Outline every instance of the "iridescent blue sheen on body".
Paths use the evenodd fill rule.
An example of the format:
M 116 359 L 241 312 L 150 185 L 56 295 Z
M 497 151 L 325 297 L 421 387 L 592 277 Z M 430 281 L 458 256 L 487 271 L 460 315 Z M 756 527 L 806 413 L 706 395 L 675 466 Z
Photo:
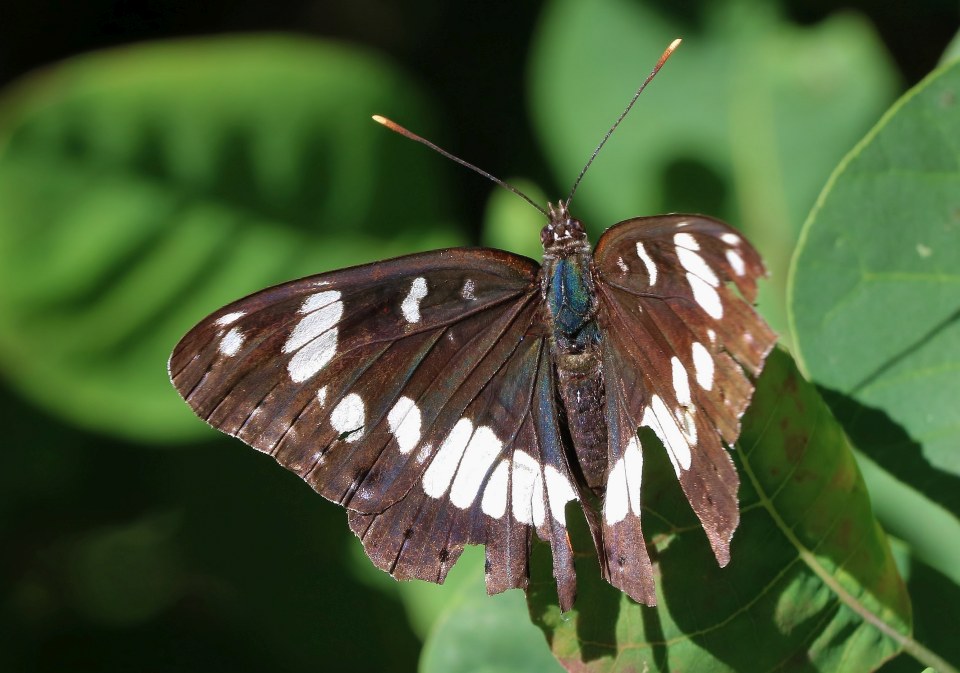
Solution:
M 581 352 L 591 344 L 599 343 L 600 334 L 594 318 L 595 299 L 586 279 L 587 269 L 583 263 L 583 257 L 573 256 L 556 260 L 547 289 L 547 302 L 552 316 L 555 333 L 553 338 L 577 352 Z

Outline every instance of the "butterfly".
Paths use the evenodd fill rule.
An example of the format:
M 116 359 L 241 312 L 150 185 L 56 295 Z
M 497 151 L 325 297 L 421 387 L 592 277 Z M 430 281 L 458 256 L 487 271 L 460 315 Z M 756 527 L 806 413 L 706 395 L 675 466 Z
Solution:
M 731 539 L 739 521 L 737 472 L 725 446 L 733 446 L 754 388 L 746 373 L 757 376 L 777 337 L 753 308 L 758 278 L 766 274 L 760 255 L 739 232 L 710 216 L 677 214 L 629 219 L 609 227 L 592 250 L 582 223 L 569 214 L 569 198 L 543 211 L 548 220 L 541 232 L 543 263 L 496 249 L 450 249 L 421 253 L 307 277 L 260 291 L 214 312 L 186 334 L 173 351 L 168 367 L 173 384 L 195 413 L 214 427 L 270 455 L 328 499 L 347 508 L 349 524 L 374 564 L 399 579 L 415 578 L 441 583 L 467 543 L 485 545 L 485 576 L 488 593 L 527 587 L 533 537 L 549 543 L 560 608 L 569 611 L 576 596 L 576 580 L 566 514 L 571 501 L 583 510 L 606 580 L 640 603 L 656 604 L 653 570 L 641 526 L 644 453 L 637 430 L 648 427 L 659 440 L 721 566 L 729 563 Z M 613 128 L 677 45 L 672 44 Z M 379 118 L 385 125 L 448 154 L 392 122 Z

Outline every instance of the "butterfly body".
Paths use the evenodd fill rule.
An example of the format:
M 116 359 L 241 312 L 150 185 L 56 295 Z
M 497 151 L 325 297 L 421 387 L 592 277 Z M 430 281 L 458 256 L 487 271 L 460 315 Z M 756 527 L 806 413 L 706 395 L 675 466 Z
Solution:
M 348 508 L 350 525 L 374 563 L 399 579 L 442 581 L 466 544 L 484 544 L 488 592 L 528 586 L 530 549 L 534 536 L 550 544 L 561 609 L 570 609 L 577 589 L 565 514 L 574 501 L 586 514 L 605 579 L 641 603 L 655 604 L 654 574 L 641 528 L 643 453 L 664 449 L 721 565 L 729 560 L 729 543 L 739 520 L 737 474 L 725 446 L 732 446 L 754 387 L 743 371 L 757 374 L 776 337 L 750 306 L 764 266 L 753 247 L 727 224 L 699 215 L 672 215 L 626 220 L 605 231 L 592 251 L 581 223 L 555 207 L 542 233 L 544 263 L 492 249 L 454 249 L 417 254 L 292 281 L 239 300 L 202 320 L 176 346 L 168 366 L 174 385 L 195 412 L 213 426 L 270 455 L 327 498 Z M 638 428 L 650 428 L 664 447 L 640 445 Z
M 571 443 L 570 460 L 573 469 L 579 472 L 585 485 L 592 490 L 602 489 L 607 460 L 607 436 L 603 413 L 605 396 L 601 355 L 602 333 L 597 321 L 599 307 L 593 274 L 592 252 L 582 223 L 568 216 L 566 209 L 562 205 L 550 209 L 550 220 L 540 234 L 544 252 L 541 276 L 542 293 L 550 317 L 551 331 L 551 353 L 557 377 L 558 395 L 562 402 Z

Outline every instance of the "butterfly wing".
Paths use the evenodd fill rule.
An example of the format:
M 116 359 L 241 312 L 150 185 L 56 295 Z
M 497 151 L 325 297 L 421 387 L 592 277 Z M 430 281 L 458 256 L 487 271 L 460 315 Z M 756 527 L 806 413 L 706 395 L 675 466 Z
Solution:
M 612 227 L 599 239 L 594 255 L 604 343 L 604 367 L 608 397 L 608 481 L 603 520 L 608 573 L 613 583 L 644 603 L 653 600 L 651 572 L 645 553 L 624 568 L 616 564 L 629 542 L 641 539 L 639 525 L 629 514 L 639 515 L 642 456 L 635 429 L 649 426 L 663 443 L 686 496 L 700 520 L 721 566 L 729 561 L 729 543 L 739 521 L 737 472 L 723 444 L 734 445 L 740 433 L 739 421 L 755 389 L 743 371 L 758 374 L 777 337 L 752 307 L 758 278 L 766 274 L 760 256 L 742 236 L 725 223 L 698 215 L 670 215 L 627 220 Z
M 465 543 L 487 543 L 490 591 L 526 585 L 529 540 L 533 529 L 553 546 L 561 590 L 573 595 L 572 557 L 563 527 L 563 504 L 553 511 L 551 496 L 575 498 L 555 428 L 555 413 L 546 407 L 541 390 L 553 384 L 538 306 L 537 264 L 531 260 L 495 250 L 446 250 L 395 259 L 306 278 L 259 292 L 217 311 L 192 329 L 175 348 L 168 367 L 175 386 L 196 413 L 213 426 L 270 455 L 308 482 L 317 492 L 351 510 L 351 523 L 375 563 L 398 577 L 416 577 L 441 582 Z
M 401 579 L 415 578 L 441 582 L 466 543 L 486 544 L 485 575 L 489 594 L 516 587 L 528 587 L 531 527 L 550 544 L 561 609 L 570 610 L 576 594 L 572 550 L 566 530 L 564 509 L 568 501 L 579 499 L 566 462 L 557 421 L 553 372 L 546 338 L 524 338 L 505 365 L 468 407 L 462 434 L 455 428 L 423 478 L 424 489 L 413 489 L 401 502 L 378 514 L 350 513 L 350 523 L 376 565 Z M 437 499 L 446 487 L 449 501 L 437 507 Z M 459 495 L 462 486 L 469 484 L 466 499 Z

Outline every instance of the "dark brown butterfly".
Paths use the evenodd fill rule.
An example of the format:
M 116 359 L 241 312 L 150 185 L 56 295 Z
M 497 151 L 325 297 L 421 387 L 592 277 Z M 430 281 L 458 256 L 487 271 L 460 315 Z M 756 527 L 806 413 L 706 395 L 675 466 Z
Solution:
M 751 306 L 764 266 L 753 246 L 727 224 L 699 215 L 670 215 L 630 219 L 608 228 L 592 252 L 581 223 L 567 213 L 570 198 L 545 212 L 543 263 L 494 249 L 451 249 L 423 253 L 308 277 L 259 292 L 209 315 L 179 342 L 168 364 L 173 383 L 194 411 L 211 425 L 276 458 L 325 497 L 347 508 L 350 525 L 374 563 L 396 577 L 442 582 L 466 544 L 485 544 L 488 592 L 526 586 L 533 533 L 551 546 L 561 608 L 568 611 L 576 595 L 573 555 L 564 510 L 571 500 L 583 507 L 607 581 L 641 603 L 656 604 L 653 572 L 641 528 L 643 454 L 637 428 L 648 427 L 659 438 L 721 566 L 729 561 L 729 543 L 739 521 L 738 475 L 724 445 L 733 445 L 754 387 L 743 371 L 757 375 L 776 337 Z M 669 48 L 616 124 L 672 51 L 678 41 Z M 421 138 L 381 118 L 381 122 L 424 143 Z

